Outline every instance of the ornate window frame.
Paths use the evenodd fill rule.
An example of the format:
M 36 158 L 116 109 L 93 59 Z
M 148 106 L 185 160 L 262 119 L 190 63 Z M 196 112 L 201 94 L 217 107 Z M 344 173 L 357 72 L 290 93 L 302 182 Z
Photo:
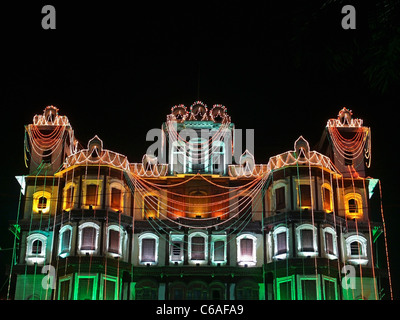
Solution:
M 46 256 L 47 244 L 48 236 L 40 232 L 36 231 L 30 234 L 26 239 L 26 251 L 25 260 L 29 266 L 30 265 L 36 264 L 40 265 L 44 264 L 46 260 Z M 36 240 L 41 242 L 41 252 L 39 253 L 33 253 L 33 244 Z
M 289 258 L 289 228 L 285 226 L 279 226 L 274 229 L 272 234 L 273 236 L 273 259 L 277 260 Z M 284 232 L 286 233 L 286 252 L 284 253 L 278 253 L 278 246 L 277 235 Z
M 303 257 L 310 257 L 318 255 L 318 236 L 317 227 L 310 224 L 305 223 L 298 226 L 297 226 L 296 230 L 297 250 L 297 255 Z M 303 230 L 309 230 L 313 231 L 313 251 L 304 251 L 302 247 L 301 231 Z
M 346 260 L 351 263 L 353 264 L 360 265 L 365 265 L 368 263 L 367 246 L 367 240 L 363 235 L 359 234 L 354 234 L 356 235 L 352 235 L 348 236 L 345 240 L 346 248 Z M 359 247 L 361 251 L 361 255 L 352 255 L 351 252 L 351 244 L 355 242 L 358 242 Z
M 188 239 L 188 256 L 189 264 L 195 264 L 204 265 L 208 264 L 208 236 L 205 232 L 199 231 L 194 231 L 189 234 Z M 195 237 L 203 237 L 204 239 L 204 260 L 202 260 L 192 259 L 192 238 Z
M 257 256 L 256 252 L 257 244 L 257 237 L 254 235 L 249 233 L 245 233 L 240 235 L 236 238 L 237 250 L 237 262 L 239 266 L 247 266 L 251 267 L 256 265 L 257 261 Z M 241 240 L 243 240 L 244 239 L 248 239 L 252 240 L 252 247 L 253 245 L 252 252 L 252 256 L 250 259 L 246 258 L 242 255 L 241 248 Z
M 337 233 L 333 227 L 329 226 L 327 226 L 322 229 L 324 248 L 324 255 L 330 259 L 330 260 L 337 259 L 338 259 L 338 250 L 337 237 Z M 326 236 L 326 233 L 328 233 L 332 235 L 333 249 L 333 253 L 328 253 L 327 250 Z
M 139 241 L 139 264 L 142 265 L 156 265 L 158 264 L 159 248 L 159 236 L 153 233 L 149 232 L 144 232 L 146 233 L 141 234 L 138 239 Z M 143 242 L 141 242 L 145 239 L 154 239 L 155 241 L 155 255 L 154 260 L 156 261 L 143 261 L 142 252 L 143 246 Z
M 94 222 L 89 221 L 81 224 L 78 228 L 78 242 L 79 240 L 78 247 L 78 254 L 84 255 L 89 254 L 97 255 L 99 252 L 99 242 L 100 226 Z M 95 236 L 95 249 L 93 250 L 85 250 L 81 249 L 82 245 L 82 233 L 84 228 L 86 228 L 87 227 L 91 227 L 95 228 L 96 231 Z
M 123 258 L 125 253 L 125 250 L 127 242 L 127 233 L 122 226 L 115 224 L 111 224 L 107 226 L 106 233 L 106 241 L 105 246 L 107 255 L 112 257 L 115 258 Z M 109 251 L 109 246 L 110 232 L 111 230 L 115 231 L 119 233 L 119 244 L 118 253 L 112 252 Z
M 62 258 L 64 258 L 70 255 L 71 253 L 71 247 L 73 235 L 73 227 L 70 225 L 67 224 L 62 227 L 61 227 L 59 231 L 58 242 L 58 256 Z M 67 231 L 68 229 L 70 232 L 70 237 L 69 241 L 68 250 L 62 252 L 62 243 L 63 233 Z

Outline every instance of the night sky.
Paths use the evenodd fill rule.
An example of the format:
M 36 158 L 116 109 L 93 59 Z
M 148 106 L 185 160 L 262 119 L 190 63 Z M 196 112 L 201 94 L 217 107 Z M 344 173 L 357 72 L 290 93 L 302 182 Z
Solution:
M 301 134 L 313 146 L 317 144 L 329 118 L 335 118 L 343 106 L 353 110 L 354 117 L 361 118 L 372 131 L 372 165 L 368 175 L 382 180 L 383 199 L 394 293 L 396 299 L 400 298 L 400 260 L 397 253 L 400 225 L 398 195 L 398 121 L 400 78 L 400 8 L 399 1 L 381 1 L 368 5 L 350 1 L 301 1 L 274 4 L 270 1 L 255 5 L 232 1 L 192 5 L 172 3 L 127 6 L 114 0 L 109 5 L 56 4 L 56 30 L 41 29 L 42 6 L 50 3 L 1 6 L 1 71 L 2 83 L 0 87 L 2 164 L 0 191 L 0 248 L 12 247 L 12 235 L 8 230 L 8 220 L 15 219 L 18 205 L 19 186 L 14 176 L 28 173 L 23 160 L 24 125 L 31 123 L 34 114 L 41 114 L 47 105 L 57 105 L 60 114 L 68 117 L 78 139 L 83 146 L 96 134 L 102 139 L 106 148 L 126 155 L 130 162 L 140 162 L 150 143 L 145 141 L 147 131 L 161 126 L 173 105 L 184 104 L 188 107 L 198 99 L 210 106 L 217 103 L 225 105 L 236 128 L 255 129 L 255 157 L 257 163 L 267 163 L 270 156 L 293 149 L 293 143 Z M 356 30 L 343 30 L 341 7 L 352 2 L 356 9 Z M 11 261 L 10 251 L 0 251 L 0 292 L 4 298 L 6 266 Z

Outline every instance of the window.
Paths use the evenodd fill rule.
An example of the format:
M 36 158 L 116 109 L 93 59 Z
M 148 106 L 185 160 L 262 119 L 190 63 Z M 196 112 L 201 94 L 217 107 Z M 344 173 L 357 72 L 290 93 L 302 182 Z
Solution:
M 30 265 L 35 263 L 39 264 L 43 264 L 45 261 L 46 257 L 47 237 L 46 235 L 42 233 L 34 232 L 27 237 L 26 258 L 26 262 Z
M 276 294 L 277 300 L 295 300 L 295 299 L 294 276 L 293 274 L 293 276 L 289 276 L 276 279 Z
M 81 234 L 82 240 L 81 250 L 95 250 L 96 246 L 96 229 L 92 227 L 87 227 L 82 230 L 82 236 Z
M 320 295 L 318 283 L 317 278 L 316 280 L 314 276 L 314 279 L 310 277 L 311 278 L 302 278 L 300 281 L 300 291 L 299 289 L 300 299 L 298 300 L 320 300 Z
M 362 202 L 362 198 L 361 194 L 352 192 L 354 193 L 349 193 L 345 195 L 345 208 L 346 214 L 348 218 L 352 219 L 356 218 L 357 219 L 362 217 L 363 213 Z
M 171 261 L 176 262 L 181 261 L 182 257 L 182 242 L 180 241 L 175 241 L 171 243 Z
M 274 249 L 274 258 L 277 259 L 282 259 L 287 257 L 289 249 L 288 245 L 289 243 L 289 239 L 288 228 L 284 226 L 280 226 L 275 229 L 273 233 Z
M 360 242 L 358 241 L 354 241 L 350 243 L 350 255 L 353 256 L 358 256 L 362 255 L 362 249 L 361 251 L 362 246 Z
M 107 254 L 115 258 L 117 257 L 121 258 L 124 256 L 125 252 L 127 236 L 126 237 L 126 232 L 122 227 L 118 225 L 113 224 L 108 226 L 107 231 Z
M 311 195 L 311 190 L 310 185 L 304 184 L 300 184 L 299 187 L 299 191 L 298 193 L 299 197 L 298 201 L 299 205 L 299 207 L 304 208 L 304 207 L 309 208 L 312 206 Z
M 79 253 L 84 254 L 97 254 L 98 252 L 98 243 L 100 228 L 96 223 L 92 222 L 86 222 L 79 226 Z
M 224 232 L 216 232 L 211 235 L 211 264 L 214 265 L 225 265 L 227 261 L 226 255 L 227 240 L 226 233 Z
M 359 264 L 364 265 L 368 263 L 367 250 L 367 240 L 364 236 L 359 234 L 360 235 L 353 235 L 346 238 L 345 243 L 346 241 L 347 257 L 347 261 L 354 264 Z
M 171 233 L 169 241 L 170 245 L 170 253 L 169 255 L 171 264 L 183 264 L 184 257 L 183 254 L 183 245 L 184 235 L 182 234 L 175 234 Z
M 96 300 L 97 296 L 97 288 L 98 276 L 96 275 L 80 275 L 76 274 L 75 277 L 75 281 L 74 300 Z
M 158 251 L 159 239 L 157 235 L 150 233 L 145 233 L 139 237 L 139 249 L 140 253 L 139 254 L 140 264 L 151 265 L 156 265 L 158 262 Z
M 297 235 L 297 241 L 298 255 L 301 256 L 314 256 L 318 253 L 317 250 L 317 229 L 314 225 L 304 224 L 297 227 L 296 231 Z
M 35 192 L 33 195 L 33 212 L 36 213 L 42 213 L 44 214 L 49 213 L 50 209 L 50 205 L 51 193 L 46 191 L 41 191 Z
M 42 241 L 37 239 L 32 242 L 32 248 L 31 253 L 36 255 L 36 254 L 40 255 L 42 253 L 42 249 L 43 243 Z
M 323 209 L 327 212 L 332 212 L 333 210 L 332 201 L 332 197 L 331 188 L 328 184 L 324 184 L 322 188 L 323 205 Z
M 65 210 L 69 210 L 73 208 L 74 202 L 74 186 L 73 188 L 72 186 L 68 188 L 65 193 L 65 199 L 64 204 L 65 202 L 64 208 Z
M 223 241 L 215 241 L 213 247 L 213 261 L 216 262 L 221 262 L 225 261 L 225 242 Z
M 64 225 L 60 230 L 59 235 L 59 256 L 63 258 L 69 255 L 70 253 L 72 234 L 72 227 L 68 225 Z
M 100 294 L 100 299 L 103 300 L 118 300 L 119 298 L 119 288 L 118 277 L 111 276 L 107 275 L 102 275 L 101 279 L 102 279 L 101 283 Z
M 143 204 L 143 218 L 158 218 L 159 216 L 159 200 L 157 196 L 149 195 L 148 195 L 144 197 Z
M 37 206 L 39 210 L 42 210 L 46 208 L 47 206 L 47 198 L 42 196 L 42 198 L 41 196 L 38 200 L 38 206 Z
M 249 234 L 245 234 L 238 237 L 237 238 L 237 250 L 238 254 L 237 258 L 238 260 L 238 264 L 241 266 L 255 266 L 256 264 L 256 242 L 257 238 L 254 236 Z
M 304 229 L 300 231 L 301 241 L 301 250 L 304 251 L 314 251 L 313 238 L 313 230 L 305 229 Z
M 93 206 L 97 204 L 97 191 L 98 187 L 97 184 L 90 184 L 86 186 L 86 200 L 85 204 L 87 205 L 91 205 Z
M 156 248 L 156 243 L 155 239 L 143 239 L 142 242 L 142 262 L 150 262 L 154 263 L 156 261 L 155 254 L 156 256 L 155 246 Z
M 192 260 L 204 260 L 205 258 L 205 239 L 206 238 L 197 236 L 198 237 L 192 237 L 191 242 L 191 254 Z
M 71 277 L 69 276 L 67 277 L 60 278 L 59 283 L 58 300 L 70 300 L 71 298 Z
M 337 280 L 334 278 L 323 276 L 323 296 L 324 300 L 338 300 L 337 287 Z
M 208 260 L 208 247 L 207 234 L 206 234 L 202 232 L 194 232 L 189 235 L 189 263 L 194 264 L 207 264 Z
M 328 258 L 333 259 L 337 258 L 337 243 L 336 234 L 335 230 L 331 227 L 327 227 L 323 229 L 325 253 Z
M 121 210 L 122 206 L 121 207 L 122 199 L 122 190 L 117 188 L 111 188 L 111 208 L 117 210 Z
M 358 211 L 358 205 L 356 199 L 349 199 L 348 201 L 349 213 L 357 213 Z
M 119 254 L 120 252 L 120 235 L 119 231 L 114 230 L 110 229 L 108 235 L 108 250 L 110 253 L 114 253 Z
M 281 210 L 286 208 L 285 191 L 285 186 L 275 189 L 275 209 L 277 210 Z

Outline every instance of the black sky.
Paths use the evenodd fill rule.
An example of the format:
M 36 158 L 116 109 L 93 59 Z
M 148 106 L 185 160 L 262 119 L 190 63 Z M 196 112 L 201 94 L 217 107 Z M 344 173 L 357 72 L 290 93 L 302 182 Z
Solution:
M 0 88 L 2 160 L 0 200 L 3 208 L 0 213 L 0 247 L 7 248 L 13 243 L 7 220 L 15 218 L 18 202 L 18 184 L 13 176 L 27 174 L 23 160 L 23 126 L 31 122 L 34 115 L 42 112 L 47 105 L 56 105 L 62 115 L 67 115 L 78 139 L 84 146 L 96 133 L 104 142 L 105 148 L 125 154 L 131 162 L 139 162 L 149 144 L 144 140 L 150 128 L 159 128 L 173 105 L 182 103 L 189 107 L 197 98 L 210 106 L 216 103 L 224 104 L 237 128 L 255 128 L 255 154 L 257 163 L 267 163 L 269 157 L 291 149 L 295 140 L 302 134 L 314 146 L 319 140 L 328 119 L 335 117 L 342 106 L 347 106 L 372 129 L 372 167 L 369 174 L 382 180 L 383 195 L 395 297 L 400 298 L 400 262 L 395 251 L 399 238 L 397 228 L 400 224 L 397 201 L 399 172 L 396 155 L 398 138 L 397 117 L 399 81 L 391 78 L 384 92 L 373 86 L 381 80 L 371 77 L 368 71 L 381 56 L 374 57 L 374 45 L 384 45 L 399 33 L 399 27 L 391 24 L 379 25 L 379 6 L 354 4 L 357 10 L 357 30 L 342 30 L 341 1 L 317 1 L 301 1 L 280 3 L 248 4 L 237 1 L 190 5 L 166 2 L 161 6 L 155 3 L 128 6 L 119 2 L 91 5 L 55 3 L 57 30 L 42 30 L 41 25 L 43 3 L 24 5 L 13 4 L 1 7 L 1 70 L 2 84 Z M 0 254 L 2 275 L 10 257 L 3 250 Z M 387 35 L 379 42 L 374 42 L 377 30 Z M 398 4 L 394 10 L 398 17 Z

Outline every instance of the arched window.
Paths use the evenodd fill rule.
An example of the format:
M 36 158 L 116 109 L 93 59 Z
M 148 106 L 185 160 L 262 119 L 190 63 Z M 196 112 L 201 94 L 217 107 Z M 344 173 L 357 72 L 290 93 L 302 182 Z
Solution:
M 287 227 L 285 226 L 281 226 L 276 228 L 273 232 L 274 250 L 274 259 L 283 259 L 287 257 L 289 253 L 289 231 Z
M 212 234 L 211 237 L 211 261 L 212 265 L 225 265 L 227 261 L 227 256 L 226 252 L 227 248 L 227 237 L 225 233 L 221 234 Z
M 194 232 L 190 234 L 188 238 L 189 242 L 189 263 L 194 264 L 207 264 L 208 258 L 208 245 L 207 236 L 208 235 L 203 232 Z
M 321 188 L 321 192 L 323 205 L 323 210 L 325 210 L 327 212 L 331 212 L 333 211 L 332 196 L 332 189 L 330 185 L 326 183 L 324 183 Z
M 93 208 L 101 206 L 103 201 L 103 197 L 101 196 L 103 193 L 103 182 L 101 177 L 99 180 L 99 178 L 92 176 L 87 179 L 84 179 L 82 183 L 83 183 L 82 187 L 83 205 L 87 207 L 85 208 L 88 208 L 92 207 Z
M 254 235 L 248 234 L 243 234 L 237 237 L 237 259 L 238 265 L 243 266 L 255 266 L 257 261 L 256 256 L 256 247 L 257 239 Z
M 123 255 L 123 250 L 125 246 L 126 242 L 126 232 L 121 226 L 117 225 L 110 225 L 107 229 L 107 250 L 108 254 L 114 257 L 122 257 Z
M 338 255 L 337 250 L 337 240 L 336 231 L 331 227 L 327 227 L 323 229 L 323 231 L 325 254 L 329 259 L 336 259 Z
M 152 233 L 145 233 L 139 237 L 139 263 L 145 265 L 156 265 L 158 262 L 158 255 L 159 237 L 156 235 Z
M 44 214 L 49 213 L 50 209 L 50 205 L 51 193 L 46 191 L 38 191 L 33 194 L 33 212 L 38 213 L 42 213 Z
M 284 185 L 280 184 L 274 188 L 275 204 L 275 209 L 276 211 L 285 209 L 286 207 L 286 189 Z
M 26 260 L 27 264 L 33 264 L 35 263 L 40 264 L 45 264 L 46 254 L 47 240 L 47 236 L 42 233 L 36 232 L 30 234 L 27 238 L 26 256 Z
M 317 241 L 317 229 L 315 226 L 308 224 L 302 224 L 296 228 L 298 256 L 314 256 L 318 254 Z
M 69 225 L 65 225 L 60 229 L 59 236 L 59 240 L 58 253 L 61 258 L 62 258 L 66 257 L 70 255 L 71 248 L 72 234 L 72 227 Z
M 298 206 L 303 209 L 307 209 L 312 207 L 312 190 L 310 184 L 303 183 L 298 185 Z
M 113 210 L 122 212 L 124 207 L 124 186 L 119 182 L 112 182 L 110 185 L 110 190 L 109 194 L 110 194 L 109 198 L 109 202 L 110 206 Z
M 354 264 L 359 264 L 364 265 L 368 263 L 367 248 L 367 240 L 363 235 L 359 234 L 360 235 L 353 235 L 346 238 L 346 241 L 347 261 Z
M 363 205 L 362 198 L 361 194 L 352 192 L 349 193 L 344 196 L 345 200 L 345 208 L 346 216 L 351 219 L 357 218 L 356 219 L 363 217 Z
M 94 206 L 97 205 L 98 200 L 96 199 L 98 198 L 97 191 L 98 187 L 97 184 L 90 184 L 86 185 L 86 200 L 85 204 Z
M 171 233 L 170 236 L 169 242 L 170 246 L 170 250 L 169 259 L 171 264 L 183 264 L 184 258 L 183 250 L 184 248 L 184 234 L 175 234 Z
M 68 184 L 64 190 L 64 200 L 63 204 L 64 210 L 68 211 L 72 209 L 73 209 L 75 200 L 75 193 L 74 195 L 75 189 L 75 185 L 71 183 L 69 184 Z
M 84 254 L 97 254 L 99 249 L 98 247 L 98 243 L 100 228 L 96 223 L 92 222 L 86 222 L 79 226 L 79 253 Z

